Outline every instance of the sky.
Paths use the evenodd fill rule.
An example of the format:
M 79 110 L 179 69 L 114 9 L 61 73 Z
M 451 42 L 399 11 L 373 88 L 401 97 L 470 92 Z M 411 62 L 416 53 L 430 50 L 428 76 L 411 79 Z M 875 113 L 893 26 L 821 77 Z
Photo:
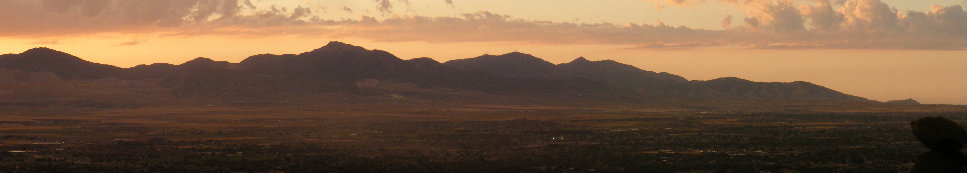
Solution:
M 442 61 L 518 51 L 531 54 L 554 63 L 565 63 L 582 56 L 592 60 L 611 59 L 647 70 L 677 74 L 691 80 L 707 80 L 723 77 L 736 77 L 765 82 L 807 81 L 850 94 L 881 101 L 913 98 L 923 103 L 940 104 L 967 104 L 967 34 L 967 15 L 964 11 L 966 0 L 598 0 L 314 0 L 0 0 L 0 54 L 19 53 L 34 47 L 47 47 L 73 54 L 89 61 L 124 67 L 155 63 L 179 64 L 196 57 L 206 57 L 220 61 L 238 62 L 254 54 L 295 54 L 316 49 L 331 41 L 340 41 L 372 49 L 386 50 L 403 59 L 427 57 Z

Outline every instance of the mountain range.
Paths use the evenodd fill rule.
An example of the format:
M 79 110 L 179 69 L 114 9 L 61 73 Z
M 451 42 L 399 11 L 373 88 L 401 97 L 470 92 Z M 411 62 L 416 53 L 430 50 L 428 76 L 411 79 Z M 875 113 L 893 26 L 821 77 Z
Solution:
M 461 97 L 460 93 L 473 93 L 486 96 L 509 96 L 551 100 L 572 99 L 599 101 L 639 103 L 678 100 L 709 101 L 830 102 L 873 102 L 867 99 L 842 93 L 822 86 L 800 81 L 788 83 L 770 82 L 757 82 L 731 77 L 704 81 L 690 80 L 670 73 L 647 71 L 611 60 L 591 61 L 581 57 L 567 63 L 555 64 L 525 53 L 515 52 L 499 55 L 484 55 L 472 58 L 447 61 L 442 63 L 429 58 L 401 59 L 386 51 L 374 50 L 339 42 L 331 42 L 324 46 L 306 53 L 277 55 L 269 54 L 254 55 L 236 63 L 199 58 L 178 65 L 161 63 L 124 68 L 90 62 L 66 53 L 46 48 L 34 48 L 19 54 L 0 54 L 0 73 L 9 73 L 0 77 L 16 73 L 51 73 L 67 82 L 88 83 L 92 86 L 131 90 L 141 94 L 160 95 L 174 99 L 197 98 L 242 99 L 279 99 L 336 93 L 361 96 L 375 96 L 388 95 L 419 98 Z M 32 83 L 28 79 L 0 80 L 0 84 L 15 82 Z

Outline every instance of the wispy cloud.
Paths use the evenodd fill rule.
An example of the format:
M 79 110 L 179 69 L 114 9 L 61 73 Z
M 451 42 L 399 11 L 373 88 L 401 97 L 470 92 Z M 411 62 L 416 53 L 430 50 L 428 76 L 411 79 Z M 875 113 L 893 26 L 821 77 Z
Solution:
M 52 40 L 40 40 L 33 42 L 30 43 L 30 44 L 45 45 L 59 44 L 59 40 L 55 39 L 50 39 Z
M 393 13 L 394 3 L 389 0 L 373 0 L 375 1 L 377 10 L 378 10 L 385 15 L 386 14 L 391 14 Z M 401 2 L 408 6 L 410 4 L 408 0 L 397 0 L 397 2 Z
M 392 13 L 393 4 L 388 0 L 374 0 L 377 4 L 377 9 L 381 12 L 385 14 L 388 13 Z
M 352 37 L 391 42 L 396 41 L 455 42 L 524 42 L 554 44 L 576 44 L 580 43 L 613 44 L 635 44 L 657 42 L 675 42 L 694 41 L 709 37 L 722 37 L 719 31 L 711 31 L 661 25 L 636 24 L 618 25 L 604 23 L 592 24 L 560 23 L 544 21 L 534 21 L 518 19 L 509 16 L 484 11 L 465 14 L 461 17 L 435 17 L 417 16 L 395 17 L 383 20 L 378 20 L 372 17 L 364 16 L 357 20 L 335 21 L 324 24 L 335 30 L 326 35 L 332 37 Z
M 282 35 L 309 35 L 336 38 L 356 38 L 389 42 L 506 42 L 556 44 L 614 44 L 643 49 L 680 49 L 698 47 L 723 46 L 759 48 L 809 49 L 816 48 L 851 49 L 967 49 L 967 14 L 960 5 L 934 6 L 928 11 L 899 11 L 878 0 L 708 0 L 731 5 L 746 11 L 747 17 L 741 19 L 723 15 L 722 30 L 708 30 L 662 24 L 629 23 L 623 24 L 601 23 L 576 23 L 527 20 L 485 11 L 464 14 L 458 17 L 402 16 L 392 15 L 384 20 L 364 15 L 356 19 L 334 20 L 320 18 L 307 7 L 284 8 L 270 7 L 258 8 L 247 0 L 178 0 L 156 1 L 114 0 L 71 1 L 67 0 L 8 0 L 0 9 L 0 26 L 18 26 L 14 27 L 0 27 L 0 36 L 21 37 L 77 35 L 105 32 L 161 32 L 167 35 L 187 36 L 198 35 L 235 35 L 247 37 Z M 375 0 L 379 11 L 392 14 L 393 3 L 409 3 L 404 0 Z M 665 8 L 701 4 L 707 0 L 664 0 Z M 343 10 L 351 12 L 347 5 Z
M 114 46 L 133 46 L 141 44 L 144 41 L 142 40 L 130 40 L 132 41 L 128 41 L 120 43 Z
M 154 31 L 172 29 L 206 27 L 234 26 L 241 27 L 273 26 L 305 23 L 313 18 L 307 16 L 312 13 L 308 8 L 300 7 L 290 10 L 273 8 L 257 9 L 249 0 L 176 0 L 154 1 L 124 0 L 95 0 L 83 1 L 61 0 L 9 0 L 0 5 L 0 25 L 17 27 L 0 27 L 0 36 L 31 37 L 35 36 L 85 34 L 101 32 Z

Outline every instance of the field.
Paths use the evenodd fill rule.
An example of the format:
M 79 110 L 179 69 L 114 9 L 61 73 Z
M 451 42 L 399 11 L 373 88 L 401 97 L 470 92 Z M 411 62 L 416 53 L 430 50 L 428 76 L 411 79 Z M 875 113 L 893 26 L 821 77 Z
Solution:
M 202 171 L 285 172 L 522 172 L 755 172 L 887 172 L 908 171 L 915 163 L 918 154 L 928 151 L 911 135 L 909 122 L 923 116 L 945 116 L 962 124 L 967 122 L 967 114 L 937 109 L 923 112 L 859 111 L 745 111 L 691 108 L 646 108 L 626 106 L 443 104 L 381 102 L 362 105 L 351 104 L 251 105 L 197 105 L 136 107 L 115 109 L 30 106 L 5 106 L 0 116 L 0 172 L 64 172 L 68 171 L 175 172 Z M 896 108 L 905 111 L 913 108 Z

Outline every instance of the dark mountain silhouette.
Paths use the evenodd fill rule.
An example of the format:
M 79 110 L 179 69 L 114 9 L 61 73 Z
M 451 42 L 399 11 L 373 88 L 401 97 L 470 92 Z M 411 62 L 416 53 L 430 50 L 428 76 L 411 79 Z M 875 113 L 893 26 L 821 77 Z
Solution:
M 788 100 L 818 100 L 864 102 L 869 100 L 845 94 L 809 82 L 773 83 L 755 82 L 737 78 L 723 78 L 706 81 L 689 81 L 682 77 L 668 73 L 647 71 L 611 60 L 590 61 L 582 57 L 566 63 L 556 65 L 531 55 L 517 52 L 500 55 L 487 55 L 441 63 L 429 58 L 403 60 L 385 51 L 373 50 L 339 42 L 331 42 L 325 46 L 305 53 L 280 55 L 264 54 L 249 57 L 239 63 L 216 61 L 206 58 L 197 58 L 179 65 L 163 64 L 141 65 L 125 69 L 85 61 L 65 53 L 44 48 L 31 49 L 21 54 L 0 55 L 0 67 L 31 72 L 50 72 L 69 80 L 88 80 L 109 77 L 117 77 L 123 80 L 156 81 L 156 85 L 174 96 L 192 98 L 278 98 L 294 96 L 308 96 L 324 93 L 340 93 L 359 94 L 412 92 L 424 95 L 441 89 L 485 93 L 510 96 L 523 96 L 548 99 L 579 98 L 587 100 L 624 101 L 675 99 L 723 99 L 727 100 L 764 99 L 779 101 Z
M 708 98 L 758 99 L 793 100 L 829 100 L 852 101 L 869 101 L 867 99 L 846 94 L 821 86 L 807 82 L 799 81 L 787 83 L 775 82 L 755 82 L 743 79 L 732 77 L 726 77 L 705 81 L 692 81 L 687 85 L 675 89 L 680 96 Z
M 143 65 L 145 64 L 135 66 L 127 69 L 125 73 L 124 78 L 129 79 L 160 79 L 170 77 L 175 71 L 178 66 L 166 63 L 155 63 L 150 65 Z
M 610 60 L 598 61 L 590 61 L 582 57 L 576 59 L 571 62 L 558 65 L 553 64 L 531 55 L 517 52 L 497 56 L 491 55 L 485 55 L 474 58 L 454 60 L 449 61 L 443 64 L 461 70 L 480 70 L 507 78 L 556 78 L 560 79 L 577 78 L 598 79 L 616 83 L 626 83 L 641 84 L 641 82 L 686 82 L 687 80 L 679 76 L 666 73 L 658 73 L 642 70 L 635 67 Z
M 407 82 L 426 87 L 447 87 L 464 88 L 483 87 L 488 85 L 489 78 L 494 78 L 486 74 L 475 74 L 446 67 L 434 60 L 427 58 L 421 58 L 410 60 L 403 60 L 387 52 L 379 50 L 368 50 L 364 48 L 339 42 L 331 42 L 324 47 L 308 52 L 297 55 L 270 55 L 266 54 L 253 56 L 242 61 L 239 65 L 256 73 L 285 78 L 313 81 L 317 83 L 351 83 L 368 78 L 401 82 Z
M 0 55 L 0 68 L 12 69 L 30 72 L 51 72 L 62 78 L 69 79 L 94 79 L 118 75 L 121 69 L 115 66 L 100 64 L 89 62 L 72 55 L 62 52 L 43 47 L 28 50 L 19 54 L 12 54 Z
M 590 61 L 582 57 L 580 57 L 570 62 L 557 65 L 555 74 L 561 78 L 580 78 L 603 81 L 614 85 L 622 90 L 644 96 L 655 97 L 662 97 L 667 95 L 670 88 L 674 88 L 679 87 L 687 82 L 685 78 L 675 75 L 663 72 L 659 73 L 643 70 L 633 66 L 619 63 L 611 60 L 595 61 Z
M 551 63 L 531 55 L 517 52 L 513 52 L 498 56 L 490 55 L 485 55 L 474 58 L 467 59 L 453 60 L 446 62 L 445 65 L 461 70 L 467 71 L 470 70 L 480 70 L 506 78 L 551 78 L 555 76 L 555 65 Z
M 215 61 L 208 58 L 200 57 L 194 59 L 181 64 L 177 66 L 177 68 L 188 69 L 195 69 L 216 68 L 229 68 L 232 64 L 226 61 Z
M 461 71 L 446 67 L 432 59 L 424 58 L 409 60 L 402 60 L 385 51 L 367 49 L 339 42 L 331 42 L 325 46 L 312 51 L 296 55 L 291 54 L 281 55 L 264 54 L 252 56 L 236 64 L 199 58 L 177 66 L 173 70 L 172 75 L 161 82 L 161 86 L 172 89 L 178 96 L 196 96 L 207 97 L 211 96 L 270 97 L 285 95 L 307 95 L 340 92 L 359 93 L 356 82 L 369 79 L 394 83 L 410 84 L 426 88 L 451 88 L 466 89 L 471 88 L 480 90 L 496 84 L 487 82 L 497 78 L 484 74 L 477 74 Z
M 921 103 L 911 98 L 912 99 L 897 100 L 893 100 L 885 102 L 888 104 L 903 105 L 917 105 L 921 104 Z
M 733 77 L 704 81 L 688 81 L 683 77 L 663 72 L 659 73 L 640 69 L 635 67 L 610 60 L 596 61 L 590 61 L 582 57 L 576 59 L 568 63 L 555 65 L 527 54 L 515 52 L 497 56 L 487 55 L 474 58 L 449 61 L 443 64 L 452 67 L 464 70 L 479 70 L 510 79 L 550 79 L 565 80 L 584 79 L 588 81 L 596 81 L 609 84 L 610 92 L 618 92 L 625 96 L 647 98 L 645 99 L 671 98 L 752 99 L 823 100 L 858 101 L 868 101 L 866 99 L 841 93 L 821 86 L 806 82 L 779 83 L 775 82 L 767 83 L 750 81 Z M 602 87 L 593 87 L 599 89 Z
M 636 67 L 611 60 L 595 61 L 590 61 L 582 57 L 580 57 L 570 62 L 558 65 L 557 70 L 560 76 L 569 77 L 579 77 L 595 79 L 602 79 L 611 82 L 627 82 L 630 84 L 645 82 L 687 82 L 687 80 L 680 76 L 663 72 L 659 73 L 642 70 Z

